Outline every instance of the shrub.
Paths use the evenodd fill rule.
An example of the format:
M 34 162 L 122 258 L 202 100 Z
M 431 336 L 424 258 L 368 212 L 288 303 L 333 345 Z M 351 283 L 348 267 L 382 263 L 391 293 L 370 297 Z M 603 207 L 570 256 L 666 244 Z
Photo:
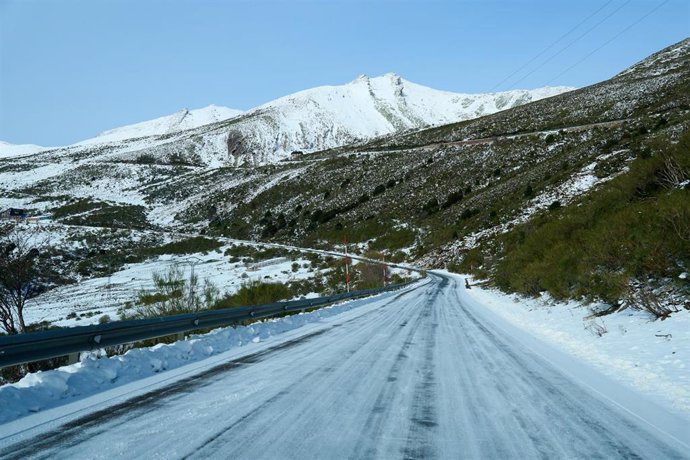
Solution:
M 526 198 L 533 198 L 534 196 L 534 191 L 531 185 L 527 185 L 523 193 L 523 196 Z
M 141 153 L 136 157 L 135 162 L 135 163 L 140 164 L 152 164 L 156 163 L 156 158 L 151 154 L 145 153 Z
M 379 263 L 365 262 L 361 262 L 356 265 L 357 273 L 357 280 L 355 284 L 355 289 L 367 289 L 381 287 L 384 285 L 384 281 L 387 280 L 390 274 L 387 266 Z M 364 256 L 368 258 L 377 260 L 383 257 L 381 253 L 374 251 L 368 251 Z
M 461 213 L 460 218 L 462 220 L 467 220 L 473 217 L 481 212 L 477 209 L 471 208 L 467 208 Z
M 422 208 L 425 213 L 430 215 L 436 213 L 439 209 L 439 204 L 437 199 L 435 198 L 431 198 Z
M 442 206 L 442 209 L 446 209 L 457 203 L 463 199 L 464 195 L 462 190 L 458 190 L 449 194 Z
M 556 215 L 546 215 L 515 227 L 503 236 L 495 247 L 500 247 L 502 256 L 494 268 L 495 282 L 502 288 L 527 294 L 536 294 L 546 289 L 555 298 L 583 297 L 602 300 L 610 304 L 634 294 L 630 287 L 633 280 L 674 278 L 679 268 L 690 266 L 690 191 L 679 187 L 688 177 L 690 158 L 687 153 L 690 148 L 690 134 L 686 133 L 676 146 L 656 146 L 654 155 L 648 158 L 637 157 L 630 165 L 629 171 L 613 179 L 578 203 L 561 209 Z M 661 317 L 668 314 L 651 295 L 638 296 L 634 302 L 641 308 Z M 554 202 L 549 209 L 558 208 Z
M 206 279 L 203 286 L 199 286 L 198 276 L 190 274 L 189 278 L 185 278 L 182 270 L 178 265 L 174 264 L 165 272 L 155 272 L 152 276 L 154 284 L 154 290 L 144 290 L 139 293 L 134 309 L 133 318 L 146 318 L 166 316 L 182 313 L 198 311 L 209 307 L 217 301 L 219 294 L 218 288 Z
M 289 289 L 285 284 L 256 281 L 252 281 L 247 283 L 243 283 L 238 292 L 234 294 L 228 295 L 218 300 L 213 304 L 213 308 L 217 309 L 253 305 L 267 304 L 291 298 L 292 295 Z
M 171 254 L 189 254 L 202 252 L 206 252 L 217 249 L 223 244 L 216 240 L 200 236 L 186 239 L 179 241 L 173 242 L 160 246 L 140 249 L 140 253 L 145 256 L 151 256 Z

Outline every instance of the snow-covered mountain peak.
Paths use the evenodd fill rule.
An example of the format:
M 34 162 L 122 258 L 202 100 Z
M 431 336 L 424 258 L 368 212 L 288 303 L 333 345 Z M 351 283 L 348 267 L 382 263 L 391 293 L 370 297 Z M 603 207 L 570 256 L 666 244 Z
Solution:
M 192 110 L 183 108 L 173 114 L 146 121 L 117 128 L 100 133 L 96 137 L 79 142 L 77 145 L 95 144 L 121 141 L 127 139 L 175 133 L 232 118 L 243 113 L 242 111 L 215 105 L 210 105 L 203 108 Z
M 373 77 L 363 74 L 347 84 L 336 86 L 322 86 L 298 92 L 269 102 L 238 117 L 226 136 L 230 152 L 236 163 L 245 161 L 260 163 L 279 161 L 295 150 L 310 152 L 335 147 L 400 131 L 465 120 L 482 116 L 575 89 L 564 87 L 509 91 L 492 94 L 467 94 L 436 90 L 408 81 L 393 72 Z M 227 145 L 218 140 L 215 145 Z
M 191 156 L 188 161 L 213 167 L 230 164 L 255 163 L 270 163 L 283 160 L 294 150 L 310 152 L 342 146 L 402 131 L 461 121 L 482 116 L 540 99 L 556 95 L 574 89 L 563 87 L 512 91 L 490 94 L 466 94 L 437 90 L 411 82 L 392 72 L 373 77 L 364 74 L 346 84 L 311 88 L 282 97 L 245 112 L 215 105 L 193 110 L 185 108 L 166 116 L 105 131 L 95 137 L 72 145 L 71 149 L 90 148 L 95 145 L 107 145 L 113 157 L 132 159 L 144 148 L 162 161 L 172 156 L 178 159 L 182 150 Z M 0 152 L 18 150 L 0 147 Z M 215 124 L 233 118 L 232 123 Z M 33 151 L 42 148 L 32 146 Z
M 48 149 L 48 148 L 37 145 L 31 144 L 14 144 L 3 141 L 0 141 L 0 158 L 7 158 L 17 156 L 27 155 L 39 152 Z

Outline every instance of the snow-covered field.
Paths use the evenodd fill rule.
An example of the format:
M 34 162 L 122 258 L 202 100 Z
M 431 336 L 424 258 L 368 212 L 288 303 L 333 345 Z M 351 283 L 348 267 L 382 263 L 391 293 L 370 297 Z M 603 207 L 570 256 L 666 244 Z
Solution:
M 152 273 L 164 274 L 173 266 L 178 266 L 184 273 L 185 280 L 191 275 L 192 266 L 202 285 L 205 280 L 212 282 L 224 293 L 232 294 L 238 290 L 242 284 L 250 281 L 285 282 L 307 279 L 314 276 L 314 271 L 309 271 L 310 261 L 300 258 L 260 267 L 250 272 L 242 261 L 232 263 L 228 257 L 222 254 L 229 245 L 212 252 L 182 255 L 165 255 L 149 261 L 126 265 L 124 269 L 105 277 L 92 278 L 76 284 L 64 286 L 50 291 L 36 298 L 27 308 L 26 315 L 29 322 L 49 321 L 60 326 L 71 326 L 97 323 L 101 316 L 108 315 L 112 321 L 118 319 L 118 310 L 136 299 L 139 292 L 153 288 Z M 300 267 L 296 272 L 292 271 L 292 263 L 297 263 Z M 76 317 L 66 318 L 70 313 L 77 313 Z
M 630 386 L 679 412 L 690 414 L 690 312 L 682 311 L 672 315 L 664 321 L 655 320 L 648 314 L 642 311 L 631 309 L 597 318 L 591 318 L 591 306 L 576 302 L 556 303 L 546 295 L 537 299 L 532 299 L 506 294 L 494 289 L 484 289 L 474 286 L 467 294 L 480 304 L 513 324 L 538 338 L 587 363 L 594 365 L 599 371 L 624 385 Z
M 243 284 L 255 281 L 282 283 L 312 279 L 318 275 L 324 275 L 325 271 L 313 266 L 310 260 L 303 256 L 252 263 L 236 262 L 224 252 L 233 246 L 244 245 L 260 248 L 269 247 L 300 251 L 297 247 L 274 244 L 265 244 L 239 240 L 221 239 L 227 243 L 214 251 L 179 255 L 164 255 L 139 263 L 126 264 L 123 268 L 109 276 L 86 279 L 74 284 L 59 287 L 30 300 L 25 310 L 25 317 L 28 323 L 47 321 L 61 327 L 95 324 L 106 314 L 109 320 L 118 320 L 124 307 L 133 303 L 141 292 L 154 288 L 152 274 L 157 273 L 163 275 L 175 266 L 182 271 L 184 279 L 189 279 L 192 269 L 201 287 L 207 280 L 217 287 L 221 294 L 232 294 L 239 290 Z M 33 239 L 48 241 L 51 245 L 59 244 L 64 247 L 83 245 L 76 235 L 85 234 L 96 234 L 101 230 L 97 228 L 51 224 L 40 226 L 27 225 L 27 229 L 33 231 Z M 391 274 L 399 274 L 405 277 L 418 277 L 417 272 L 392 267 Z M 131 240 L 158 233 L 145 231 L 131 231 Z M 162 233 L 163 242 L 169 242 L 182 236 Z M 313 251 L 325 257 L 339 254 L 322 251 Z M 356 265 L 360 261 L 355 257 L 351 262 Z M 318 295 L 310 292 L 306 297 Z M 296 263 L 296 271 L 292 270 Z

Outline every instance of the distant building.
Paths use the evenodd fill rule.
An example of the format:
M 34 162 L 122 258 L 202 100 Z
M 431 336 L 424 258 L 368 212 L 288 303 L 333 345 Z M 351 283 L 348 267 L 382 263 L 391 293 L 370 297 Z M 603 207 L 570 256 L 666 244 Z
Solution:
M 8 208 L 0 213 L 0 219 L 6 219 L 20 221 L 26 219 L 28 215 L 27 211 L 23 209 L 15 208 Z
M 291 160 L 298 160 L 302 158 L 303 154 L 303 152 L 301 151 L 292 151 L 290 155 Z

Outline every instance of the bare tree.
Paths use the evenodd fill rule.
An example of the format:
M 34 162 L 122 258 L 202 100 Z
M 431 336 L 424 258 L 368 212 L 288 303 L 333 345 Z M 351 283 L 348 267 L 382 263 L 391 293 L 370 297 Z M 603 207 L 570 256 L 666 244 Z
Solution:
M 675 233 L 675 234 L 681 241 L 690 242 L 690 208 L 676 208 L 670 210 L 669 214 L 664 217 L 665 221 Z
M 17 334 L 26 332 L 26 325 L 24 314 L 28 301 L 39 294 L 42 290 L 39 280 L 40 272 L 38 265 L 38 257 L 46 242 L 38 241 L 36 231 L 22 231 L 17 226 L 11 225 L 0 229 L 0 326 L 8 335 Z
M 663 164 L 659 172 L 661 185 L 668 188 L 675 188 L 680 187 L 681 184 L 689 178 L 690 172 L 677 161 L 672 155 L 662 153 L 661 160 Z

